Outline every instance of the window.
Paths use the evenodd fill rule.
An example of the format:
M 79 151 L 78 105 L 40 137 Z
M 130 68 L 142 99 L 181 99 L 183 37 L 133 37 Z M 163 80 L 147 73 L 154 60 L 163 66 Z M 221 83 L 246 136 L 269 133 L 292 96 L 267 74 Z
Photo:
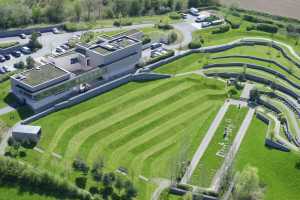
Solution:
M 90 66 L 90 60 L 88 58 L 87 62 L 87 66 Z
M 71 58 L 71 64 L 75 64 L 79 62 L 78 58 Z

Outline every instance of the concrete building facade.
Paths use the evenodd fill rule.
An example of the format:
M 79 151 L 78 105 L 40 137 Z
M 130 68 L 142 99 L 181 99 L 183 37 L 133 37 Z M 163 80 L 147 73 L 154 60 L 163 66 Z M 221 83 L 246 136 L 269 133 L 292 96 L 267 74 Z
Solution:
M 11 91 L 21 103 L 28 105 L 35 111 L 41 111 L 50 106 L 91 88 L 98 83 L 108 80 L 112 80 L 117 77 L 133 71 L 141 58 L 142 49 L 142 45 L 140 32 L 136 31 L 132 31 L 110 37 L 99 38 L 97 41 L 87 44 L 78 43 L 74 49 L 62 54 L 54 56 L 49 56 L 45 59 L 47 63 L 29 70 L 22 72 L 11 77 Z M 129 33 L 133 34 L 132 38 Z

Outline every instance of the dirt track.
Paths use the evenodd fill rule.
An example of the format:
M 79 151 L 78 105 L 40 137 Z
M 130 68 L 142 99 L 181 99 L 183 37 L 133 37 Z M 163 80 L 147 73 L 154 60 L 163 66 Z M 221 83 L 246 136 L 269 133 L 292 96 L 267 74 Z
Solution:
M 271 13 L 277 15 L 285 16 L 294 18 L 299 19 L 300 19 L 300 0 L 220 0 L 220 2 L 226 5 L 230 5 L 234 3 L 234 2 L 238 2 L 237 5 L 241 8 L 253 10 L 256 10 Z

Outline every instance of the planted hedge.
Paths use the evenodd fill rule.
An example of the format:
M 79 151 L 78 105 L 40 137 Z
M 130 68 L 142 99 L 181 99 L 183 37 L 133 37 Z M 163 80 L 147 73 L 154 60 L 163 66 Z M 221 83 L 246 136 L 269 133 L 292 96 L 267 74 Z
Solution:
M 230 26 L 228 25 L 224 25 L 212 31 L 212 34 L 218 34 L 228 32 L 230 30 Z
M 4 157 L 0 157 L 0 184 L 8 186 L 17 186 L 24 190 L 45 195 L 52 196 L 60 199 L 63 198 L 71 199 L 90 200 L 92 196 L 87 192 L 78 188 L 66 180 L 59 177 L 53 175 L 47 171 L 38 170 L 26 164 L 22 164 L 15 160 L 8 158 Z
M 274 34 L 278 32 L 278 27 L 273 25 L 263 24 L 256 24 L 258 25 L 249 26 L 247 27 L 247 31 L 248 31 L 254 30 L 261 31 L 269 33 L 273 33 Z

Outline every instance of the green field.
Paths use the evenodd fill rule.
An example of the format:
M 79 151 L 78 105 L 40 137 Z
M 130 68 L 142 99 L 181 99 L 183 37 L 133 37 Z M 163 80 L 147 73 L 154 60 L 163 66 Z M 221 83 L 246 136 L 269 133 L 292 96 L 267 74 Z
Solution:
M 50 197 L 42 195 L 36 194 L 32 194 L 34 193 L 24 191 L 20 188 L 21 189 L 15 188 L 5 187 L 1 186 L 0 189 L 0 200 L 16 199 L 21 200 L 55 200 L 55 198 Z
M 300 181 L 299 164 L 300 156 L 293 152 L 287 153 L 276 150 L 269 149 L 264 146 L 264 141 L 265 135 L 267 131 L 267 126 L 259 120 L 255 118 L 252 122 L 245 138 L 244 139 L 237 156 L 236 163 L 237 170 L 242 170 L 242 168 L 249 164 L 258 168 L 259 174 L 261 180 L 266 186 L 265 200 L 272 200 L 276 199 L 285 200 L 298 200 L 300 193 L 300 187 L 299 183 Z
M 228 109 L 225 115 L 215 133 L 210 143 L 203 156 L 200 160 L 191 178 L 190 182 L 194 185 L 198 185 L 204 187 L 209 187 L 213 178 L 217 171 L 221 166 L 224 160 L 224 158 L 216 155 L 222 148 L 221 142 L 228 145 L 224 147 L 224 152 L 228 152 L 231 143 L 233 142 L 234 138 L 238 131 L 240 126 L 242 123 L 246 115 L 248 108 L 240 108 L 240 109 L 236 106 L 231 105 Z M 225 128 L 233 130 L 228 134 L 227 140 L 224 139 L 224 132 Z
M 81 157 L 90 164 L 100 156 L 105 160 L 105 170 L 113 171 L 121 166 L 127 168 L 129 172 L 128 176 L 134 178 L 134 183 L 138 186 L 140 194 L 139 199 L 148 199 L 155 188 L 151 181 L 147 182 L 138 178 L 141 175 L 149 179 L 159 177 L 170 178 L 172 164 L 178 160 L 178 153 L 184 151 L 187 159 L 191 158 L 223 102 L 226 96 L 223 83 L 193 75 L 145 83 L 131 83 L 83 103 L 50 115 L 33 123 L 42 126 L 43 132 L 39 147 L 45 151 L 43 154 L 29 149 L 24 160 L 35 166 L 46 168 L 59 174 L 67 174 L 72 181 L 77 174 L 70 171 L 72 162 L 76 157 Z M 51 152 L 57 153 L 63 157 L 62 160 L 52 157 Z

